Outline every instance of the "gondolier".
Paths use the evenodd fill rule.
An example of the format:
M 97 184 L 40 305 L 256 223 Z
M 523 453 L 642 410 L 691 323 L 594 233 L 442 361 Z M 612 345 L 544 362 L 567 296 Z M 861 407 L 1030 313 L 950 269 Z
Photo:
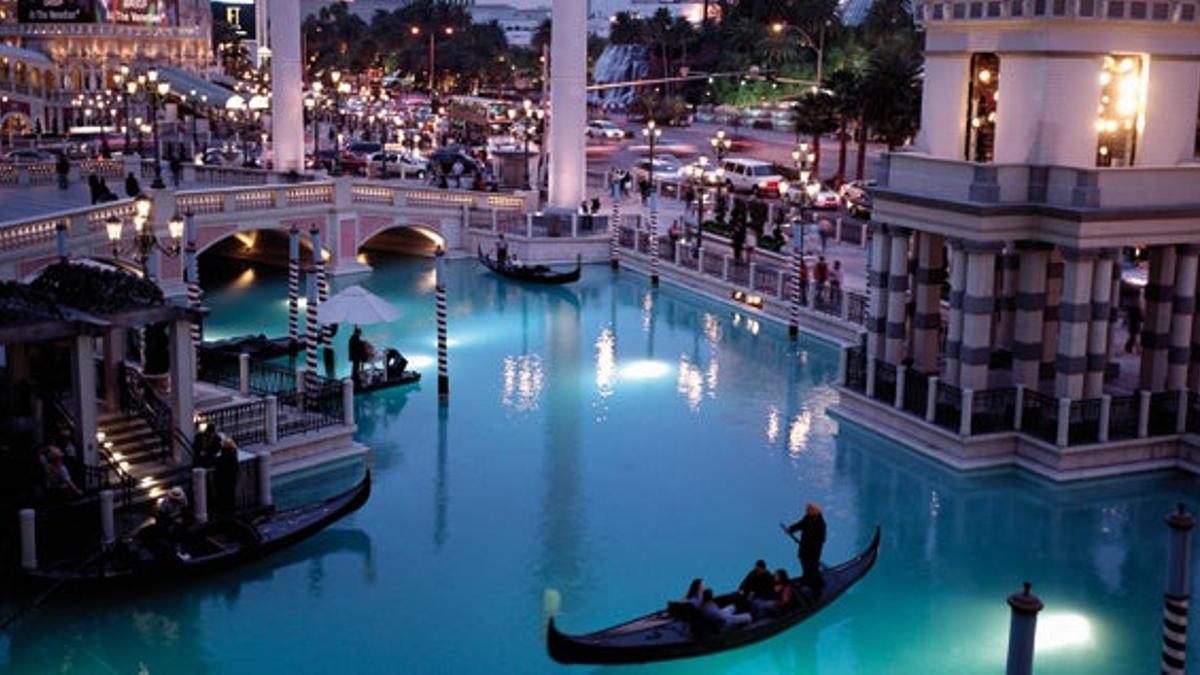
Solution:
M 495 246 L 496 262 L 499 267 L 504 268 L 507 266 L 508 258 L 508 245 L 504 233 L 500 233 Z
M 794 536 L 797 532 L 801 533 L 801 537 L 798 541 L 798 555 L 803 571 L 802 583 L 818 592 L 823 582 L 820 567 L 820 562 L 822 551 L 826 538 L 826 526 L 821 509 L 816 503 L 810 502 L 806 505 L 805 516 L 801 520 L 785 528 L 788 534 Z

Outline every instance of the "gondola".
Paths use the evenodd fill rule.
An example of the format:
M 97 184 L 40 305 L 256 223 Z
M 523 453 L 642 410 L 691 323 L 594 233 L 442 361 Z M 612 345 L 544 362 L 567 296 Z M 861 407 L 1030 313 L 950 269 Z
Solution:
M 538 284 L 552 285 L 569 283 L 578 281 L 581 275 L 581 257 L 577 257 L 576 265 L 573 270 L 565 272 L 557 272 L 544 265 L 519 265 L 501 266 L 479 248 L 478 253 L 479 261 L 490 270 L 498 275 L 520 281 Z
M 136 536 L 120 543 L 108 554 L 91 557 L 86 564 L 67 562 L 25 572 L 31 580 L 65 585 L 79 589 L 97 589 L 158 581 L 180 582 L 188 578 L 231 568 L 263 557 L 307 538 L 361 507 L 368 500 L 371 490 L 371 478 L 368 472 L 359 484 L 344 493 L 328 499 L 285 511 L 268 510 L 252 516 L 243 516 L 192 527 L 170 542 Z
M 573 636 L 560 632 L 552 617 L 548 625 L 547 646 L 550 657 L 561 663 L 612 664 L 640 663 L 694 657 L 732 649 L 763 640 L 779 633 L 812 616 L 830 604 L 868 572 L 876 562 L 880 544 L 880 531 L 877 526 L 871 544 L 853 559 L 823 570 L 824 585 L 819 596 L 798 603 L 794 609 L 776 616 L 764 616 L 746 625 L 710 633 L 693 627 L 693 623 L 684 617 L 692 607 L 683 603 L 673 603 L 666 609 L 590 634 Z M 734 600 L 735 593 L 715 598 L 723 606 Z M 792 582 L 799 597 L 806 597 L 798 579 Z
M 401 373 L 393 377 L 389 377 L 385 376 L 356 385 L 355 390 L 356 393 L 368 393 L 384 389 L 416 383 L 420 381 L 421 375 L 418 371 L 412 370 L 406 370 Z
M 241 336 L 215 341 L 208 341 L 203 344 L 204 348 L 211 351 L 233 354 L 248 353 L 252 358 L 261 359 L 271 359 L 296 353 L 298 346 L 287 337 L 269 338 L 262 334 Z

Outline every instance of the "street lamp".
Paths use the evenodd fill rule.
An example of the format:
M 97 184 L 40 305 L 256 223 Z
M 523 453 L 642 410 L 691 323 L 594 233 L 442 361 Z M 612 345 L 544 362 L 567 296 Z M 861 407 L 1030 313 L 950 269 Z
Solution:
M 722 206 L 723 202 L 723 189 L 725 186 L 723 160 L 726 155 L 732 147 L 732 139 L 728 138 L 724 129 L 718 130 L 710 141 L 711 146 L 713 147 L 716 158 L 716 185 L 717 191 L 715 207 L 724 211 Z M 724 221 L 723 212 L 720 219 Z
M 114 214 L 105 221 L 105 229 L 112 248 L 113 257 L 119 259 L 128 254 L 141 269 L 144 277 L 153 280 L 153 275 L 148 266 L 152 253 L 157 250 L 170 257 L 179 256 L 184 229 L 184 220 L 177 212 L 167 222 L 169 240 L 162 241 L 156 236 L 150 223 L 153 201 L 144 193 L 134 199 L 134 214 L 132 218 L 134 230 L 133 237 L 128 246 L 122 247 L 124 223 L 122 218 Z
M 655 150 L 657 141 L 661 136 L 662 132 L 654 119 L 650 119 L 642 131 L 644 137 L 648 140 L 649 148 L 648 176 L 651 190 L 650 197 L 650 243 L 651 265 L 651 286 L 658 286 L 659 280 L 657 269 L 659 264 L 658 241 L 658 188 L 655 182 L 654 170 L 655 166 Z
M 170 90 L 169 82 L 158 80 L 158 72 L 152 68 L 147 74 L 147 80 L 149 84 L 148 91 L 150 95 L 152 131 L 153 136 L 155 165 L 155 176 L 151 186 L 154 189 L 162 189 L 166 187 L 163 181 L 161 169 L 162 157 L 159 136 L 159 107 Z
M 437 30 L 429 30 L 429 69 L 428 86 L 431 97 L 435 92 L 435 62 L 436 46 L 435 41 Z M 446 26 L 441 30 L 446 36 L 450 36 L 454 34 L 454 28 L 450 26 Z M 418 26 L 412 26 L 410 30 L 412 35 L 416 36 L 420 34 L 422 29 Z

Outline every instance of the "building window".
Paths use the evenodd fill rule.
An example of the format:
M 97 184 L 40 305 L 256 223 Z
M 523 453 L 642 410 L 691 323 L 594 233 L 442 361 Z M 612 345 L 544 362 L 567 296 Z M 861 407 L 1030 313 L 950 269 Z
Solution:
M 967 128 L 964 157 L 967 161 L 980 162 L 992 162 L 994 157 L 994 149 L 999 78 L 999 56 L 991 53 L 978 53 L 972 55 L 970 65 L 970 80 L 968 86 L 968 107 Z
M 1096 125 L 1098 140 L 1096 161 L 1098 167 L 1125 167 L 1134 165 L 1138 138 L 1142 130 L 1146 88 L 1144 60 L 1140 55 L 1115 54 L 1105 56 L 1100 76 L 1101 94 Z

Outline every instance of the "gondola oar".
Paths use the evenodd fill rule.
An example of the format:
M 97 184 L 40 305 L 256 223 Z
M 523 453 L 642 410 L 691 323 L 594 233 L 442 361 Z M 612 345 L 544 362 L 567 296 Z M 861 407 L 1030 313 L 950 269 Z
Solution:
M 800 540 L 789 530 L 787 526 L 780 522 L 780 527 L 786 535 L 791 539 L 798 545 L 800 545 Z

